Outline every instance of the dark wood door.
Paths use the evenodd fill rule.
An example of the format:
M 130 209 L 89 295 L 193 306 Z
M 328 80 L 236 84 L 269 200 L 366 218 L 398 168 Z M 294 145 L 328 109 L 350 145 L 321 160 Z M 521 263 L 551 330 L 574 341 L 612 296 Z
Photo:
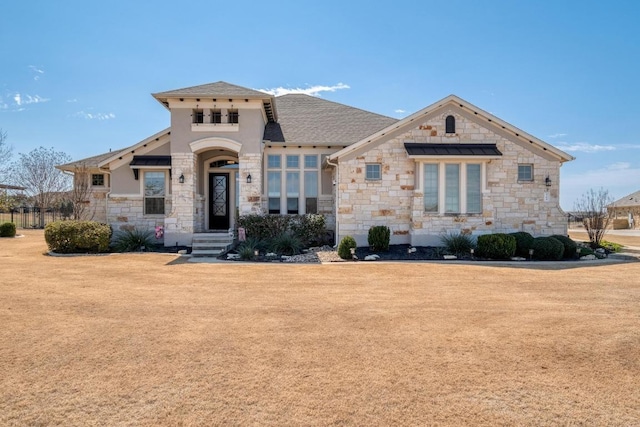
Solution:
M 229 202 L 229 173 L 209 173 L 209 229 L 216 230 L 227 230 L 230 225 Z

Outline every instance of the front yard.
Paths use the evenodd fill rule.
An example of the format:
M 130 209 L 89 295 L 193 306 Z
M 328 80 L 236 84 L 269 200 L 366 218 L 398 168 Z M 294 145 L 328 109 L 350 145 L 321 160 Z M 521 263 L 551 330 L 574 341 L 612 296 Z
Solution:
M 42 230 L 21 231 L 26 237 L 0 241 L 0 425 L 529 425 L 638 425 L 640 409 L 640 262 L 580 265 L 523 263 L 508 267 L 430 263 L 340 263 L 328 265 L 263 264 L 198 264 L 178 262 L 173 255 L 147 253 L 61 258 L 47 256 Z

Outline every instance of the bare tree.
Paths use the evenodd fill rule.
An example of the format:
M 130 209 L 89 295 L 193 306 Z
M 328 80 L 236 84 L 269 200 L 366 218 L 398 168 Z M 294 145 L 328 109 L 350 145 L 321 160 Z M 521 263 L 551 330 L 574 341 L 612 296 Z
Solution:
M 71 158 L 65 152 L 57 152 L 53 148 L 47 149 L 40 147 L 26 154 L 19 154 L 19 158 L 12 166 L 12 170 L 13 180 L 16 184 L 26 188 L 25 193 L 33 199 L 35 204 L 41 208 L 51 208 L 60 202 L 65 192 L 69 190 L 71 186 L 71 177 L 56 168 L 54 166 L 70 162 Z
M 90 209 L 90 202 L 92 195 L 92 189 L 90 180 L 91 176 L 89 169 L 86 165 L 82 164 L 74 168 L 73 176 L 74 178 L 73 187 L 70 194 L 70 201 L 72 205 L 72 215 L 74 220 L 91 220 L 95 214 Z
M 0 128 L 0 182 L 4 181 L 5 177 L 6 170 L 9 164 L 12 154 L 12 147 L 7 144 L 7 133 Z
M 608 190 L 601 188 L 597 191 L 591 189 L 582 195 L 574 204 L 574 209 L 577 215 L 583 217 L 583 222 L 591 243 L 595 247 L 599 246 L 605 234 L 610 223 L 610 217 L 607 212 L 607 206 L 613 202 L 613 198 L 609 194 Z

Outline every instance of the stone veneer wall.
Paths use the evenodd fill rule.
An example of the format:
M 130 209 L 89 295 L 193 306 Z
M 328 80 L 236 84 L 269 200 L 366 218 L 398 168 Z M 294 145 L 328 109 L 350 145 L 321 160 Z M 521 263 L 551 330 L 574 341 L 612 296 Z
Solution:
M 527 231 L 534 235 L 567 234 L 566 216 L 559 206 L 559 162 L 546 159 L 452 111 L 448 111 L 404 134 L 380 145 L 363 154 L 339 164 L 339 238 L 349 235 L 355 237 L 359 245 L 366 245 L 368 229 L 375 225 L 386 225 L 392 229 L 392 243 L 410 243 L 416 245 L 439 245 L 442 233 L 461 232 L 476 235 L 497 232 Z M 483 214 L 433 214 L 424 212 L 423 195 L 419 190 L 416 163 L 407 157 L 404 142 L 429 143 L 457 143 L 462 142 L 495 143 L 503 154 L 502 158 L 486 164 L 486 189 L 483 193 Z M 534 164 L 534 182 L 517 182 L 517 166 L 520 162 Z M 382 181 L 365 181 L 365 163 L 380 163 L 382 167 Z M 450 113 L 456 117 L 456 135 L 444 135 L 444 120 Z M 552 181 L 552 187 L 545 187 L 544 180 L 547 175 Z M 543 200 L 548 190 L 548 201 Z
M 118 231 L 127 230 L 132 230 L 135 228 L 142 230 L 148 230 L 155 231 L 155 226 L 165 226 L 165 218 L 162 216 L 145 216 L 143 213 L 143 205 L 144 201 L 142 196 L 128 196 L 126 197 L 114 197 L 108 199 L 107 208 L 107 221 L 113 228 L 114 236 Z M 171 212 L 171 200 L 167 197 L 165 200 L 165 212 Z M 158 243 L 163 243 L 164 239 L 158 239 Z
M 241 154 L 239 157 L 239 165 L 240 193 L 238 210 L 240 215 L 259 214 L 264 213 L 263 204 L 261 193 L 262 187 L 262 155 L 259 153 L 252 153 L 248 154 Z M 246 183 L 246 179 L 249 174 L 251 175 L 251 184 Z
M 103 223 L 107 223 L 107 205 L 106 200 L 108 189 L 92 189 L 89 200 L 89 205 L 85 212 L 84 219 L 95 221 Z
M 193 153 L 172 153 L 172 192 L 171 196 L 172 204 L 172 209 L 164 211 L 166 212 L 164 223 L 165 225 L 165 240 L 171 244 L 186 245 L 191 245 L 194 231 L 196 233 L 196 226 L 197 162 L 197 155 Z M 180 175 L 184 175 L 184 183 L 179 183 L 179 179 Z

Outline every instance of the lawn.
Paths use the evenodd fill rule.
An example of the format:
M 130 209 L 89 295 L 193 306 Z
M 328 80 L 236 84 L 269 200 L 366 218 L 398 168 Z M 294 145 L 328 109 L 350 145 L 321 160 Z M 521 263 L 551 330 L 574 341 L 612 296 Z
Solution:
M 413 263 L 340 263 L 329 265 L 256 264 L 190 264 L 162 254 L 137 254 L 63 258 L 46 256 L 42 231 L 26 231 L 23 239 L 0 239 L 0 425 L 270 425 L 274 426 L 355 425 L 640 425 L 640 263 L 515 264 L 511 267 L 481 264 Z

